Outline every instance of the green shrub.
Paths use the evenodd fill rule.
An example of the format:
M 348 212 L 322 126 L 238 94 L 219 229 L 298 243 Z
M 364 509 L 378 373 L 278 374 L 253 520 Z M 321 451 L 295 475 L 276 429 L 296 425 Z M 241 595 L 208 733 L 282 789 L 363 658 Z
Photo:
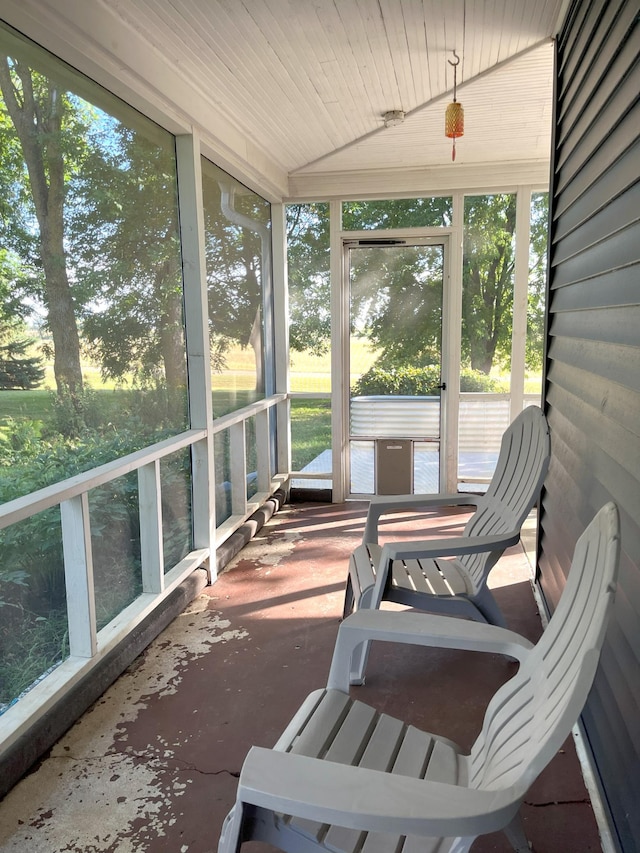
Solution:
M 462 368 L 460 375 L 460 388 L 461 392 L 481 392 L 488 393 L 492 392 L 497 393 L 509 391 L 501 381 L 492 378 L 483 372 L 469 368 Z
M 70 398 L 59 400 L 41 430 L 39 421 L 7 420 L 0 448 L 0 504 L 9 501 L 126 455 L 177 433 L 184 425 L 171 426 L 171 419 L 183 404 L 166 393 L 137 391 L 103 394 L 83 393 L 84 412 Z M 0 712 L 51 667 L 57 665 L 68 653 L 65 580 L 59 508 L 53 507 L 0 530 L 0 630 Z M 97 621 L 101 628 L 142 591 L 137 473 L 131 472 L 91 491 L 90 497 Z M 162 460 L 164 545 L 167 566 L 175 565 L 191 548 L 190 453 L 186 450 Z
M 440 395 L 440 370 L 437 366 L 417 367 L 409 366 L 387 369 L 374 366 L 359 378 L 353 387 L 352 392 L 355 396 L 388 394 L 395 395 L 428 396 Z
M 45 415 L 43 433 L 45 437 L 79 439 L 83 438 L 87 430 L 95 430 L 106 435 L 107 440 L 114 431 L 119 430 L 142 435 L 146 439 L 141 446 L 152 443 L 158 431 L 166 430 L 168 435 L 185 430 L 188 422 L 186 392 L 184 388 L 169 390 L 163 387 L 123 389 L 111 391 L 97 391 L 86 386 L 81 392 L 72 395 L 67 392 L 60 394 L 54 393 L 50 394 L 50 405 Z
M 374 365 L 353 385 L 352 392 L 353 396 L 376 395 L 439 396 L 441 379 L 440 369 L 437 365 L 418 366 L 408 365 L 386 368 Z M 460 378 L 460 391 L 465 392 L 493 392 L 502 390 L 501 384 L 484 373 L 467 368 L 462 368 Z

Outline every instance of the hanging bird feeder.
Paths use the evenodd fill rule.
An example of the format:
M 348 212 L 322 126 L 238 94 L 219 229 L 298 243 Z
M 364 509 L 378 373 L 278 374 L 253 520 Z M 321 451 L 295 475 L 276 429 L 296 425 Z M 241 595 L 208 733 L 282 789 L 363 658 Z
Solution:
M 453 140 L 452 151 L 452 161 L 455 161 L 456 151 L 456 138 L 462 137 L 464 133 L 464 111 L 461 103 L 457 102 L 457 69 L 460 59 L 454 50 L 453 53 L 456 61 L 448 60 L 449 64 L 453 65 L 454 74 L 453 101 L 447 107 L 445 115 L 445 135 Z

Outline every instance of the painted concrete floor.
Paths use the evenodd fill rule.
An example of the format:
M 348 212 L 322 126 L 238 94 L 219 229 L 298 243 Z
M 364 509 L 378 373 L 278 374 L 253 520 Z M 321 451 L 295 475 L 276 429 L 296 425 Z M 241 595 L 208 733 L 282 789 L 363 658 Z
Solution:
M 177 618 L 0 804 L 0 853 L 214 853 L 223 817 L 234 801 L 238 773 L 250 745 L 272 746 L 306 694 L 325 683 L 340 616 L 348 556 L 360 539 L 366 504 L 285 506 L 258 534 L 220 577 Z M 515 664 L 494 655 L 405 648 L 384 644 L 372 650 L 366 684 L 353 692 L 381 709 L 469 747 L 477 734 L 487 700 L 513 672 Z M 522 812 L 527 833 L 537 853 L 586 853 L 601 850 L 596 824 L 570 739 L 531 789 Z M 542 630 L 528 579 L 530 567 L 520 545 L 506 553 L 490 579 L 510 627 L 535 640 Z M 432 517 L 427 535 L 444 536 L 460 531 L 464 516 Z M 506 853 L 511 849 L 501 833 L 476 840 L 473 853 Z M 242 848 L 247 853 L 266 853 L 274 848 L 252 842 Z

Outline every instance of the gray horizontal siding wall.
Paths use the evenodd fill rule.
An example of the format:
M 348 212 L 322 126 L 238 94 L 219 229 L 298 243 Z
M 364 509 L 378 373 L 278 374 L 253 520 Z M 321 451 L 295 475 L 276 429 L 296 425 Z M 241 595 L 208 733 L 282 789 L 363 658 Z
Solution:
M 600 506 L 612 498 L 619 506 L 622 525 L 622 552 L 619 587 L 599 671 L 582 720 L 622 851 L 640 851 L 640 183 L 639 179 L 640 147 L 638 0 L 581 0 L 572 4 L 557 46 L 557 70 L 552 181 L 552 200 L 545 405 L 551 431 L 552 461 L 542 500 L 540 527 L 540 583 L 549 608 L 553 610 L 563 589 L 576 540 Z

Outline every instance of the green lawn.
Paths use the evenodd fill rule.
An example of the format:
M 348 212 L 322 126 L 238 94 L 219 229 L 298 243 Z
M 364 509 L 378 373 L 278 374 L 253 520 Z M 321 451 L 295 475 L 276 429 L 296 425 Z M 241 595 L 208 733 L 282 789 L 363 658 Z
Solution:
M 2 390 L 0 394 L 0 424 L 10 418 L 18 420 L 42 420 L 51 402 L 51 392 L 47 390 L 22 391 Z
M 300 470 L 325 450 L 331 447 L 331 405 L 330 400 L 322 400 L 303 399 L 291 401 L 291 426 L 292 466 L 293 470 Z
M 25 426 L 31 431 L 27 425 L 30 423 L 38 436 L 44 420 L 51 404 L 51 392 L 47 390 L 21 391 L 0 390 L 0 452 L 3 444 L 14 425 L 18 427 Z
M 294 469 L 299 470 L 321 452 L 331 446 L 331 409 L 329 400 L 293 400 L 291 410 L 292 451 Z M 255 389 L 256 375 L 253 349 L 238 347 L 228 353 L 225 370 L 212 376 L 214 418 L 247 406 L 256 399 Z M 6 435 L 11 422 L 32 422 L 38 431 L 50 414 L 53 402 L 53 372 L 50 364 L 46 371 L 44 388 L 32 391 L 0 391 L 0 440 Z M 290 384 L 292 392 L 328 393 L 331 389 L 331 362 L 329 353 L 319 356 L 306 352 L 291 352 Z M 118 422 L 118 416 L 127 406 L 128 391 L 115 388 L 114 383 L 103 381 L 97 369 L 89 364 L 83 364 L 83 374 L 94 395 L 95 405 L 101 409 L 96 419 L 100 422 Z M 357 365 L 357 373 L 352 378 L 352 382 L 375 361 L 376 353 L 365 339 L 351 341 L 352 364 Z M 541 377 L 528 374 L 525 380 L 525 392 L 540 393 Z M 504 379 L 508 388 L 508 375 L 494 377 Z

